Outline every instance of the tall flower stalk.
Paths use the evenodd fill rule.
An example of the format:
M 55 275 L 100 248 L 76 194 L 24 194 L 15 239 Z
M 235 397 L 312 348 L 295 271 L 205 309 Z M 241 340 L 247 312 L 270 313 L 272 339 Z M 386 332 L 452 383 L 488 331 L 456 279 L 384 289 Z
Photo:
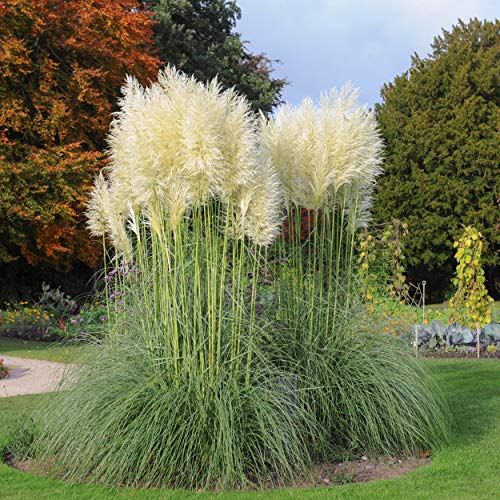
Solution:
M 322 95 L 317 108 L 309 98 L 296 108 L 288 106 L 281 107 L 271 121 L 262 120 L 260 138 L 265 157 L 269 159 L 278 171 L 284 190 L 287 219 L 281 243 L 281 259 L 288 260 L 295 275 L 292 280 L 293 296 L 298 300 L 308 302 L 309 342 L 320 331 L 333 332 L 340 316 L 344 316 L 349 308 L 355 232 L 368 223 L 372 191 L 377 177 L 381 172 L 381 142 L 373 113 L 356 105 L 358 92 L 348 85 L 339 92 L 334 89 Z M 327 324 L 326 330 L 317 326 Z M 328 338 L 323 338 L 320 342 L 327 343 Z M 294 310 L 303 310 L 295 305 Z
M 271 165 L 259 161 L 255 138 L 255 120 L 246 101 L 231 90 L 222 92 L 216 81 L 205 86 L 169 67 L 159 74 L 158 82 L 145 89 L 133 78 L 127 78 L 119 110 L 115 115 L 109 139 L 111 164 L 106 173 L 108 182 L 102 174 L 97 178 L 88 212 L 90 229 L 94 235 L 108 234 L 118 261 L 133 263 L 142 271 L 136 278 L 138 284 L 127 300 L 144 304 L 142 319 L 152 359 L 175 377 L 188 373 L 191 377 L 207 376 L 212 380 L 224 362 L 241 364 L 243 356 L 246 360 L 246 374 L 250 369 L 258 270 L 261 265 L 261 251 L 249 252 L 250 245 L 269 245 L 279 232 L 281 199 L 280 183 Z M 249 293 L 243 288 L 243 273 L 253 276 L 248 285 Z

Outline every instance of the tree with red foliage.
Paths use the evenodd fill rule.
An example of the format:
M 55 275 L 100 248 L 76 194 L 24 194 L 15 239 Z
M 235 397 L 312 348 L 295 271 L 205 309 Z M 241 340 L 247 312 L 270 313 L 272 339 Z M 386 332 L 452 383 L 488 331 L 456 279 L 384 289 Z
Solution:
M 92 267 L 98 262 L 99 251 L 86 232 L 83 209 L 94 175 L 104 164 L 105 138 L 124 77 L 128 73 L 136 75 L 145 82 L 156 75 L 160 61 L 155 57 L 152 38 L 154 21 L 137 0 L 0 0 L 0 184 L 2 188 L 0 199 L 0 264 L 18 260 L 34 265 L 42 264 L 52 268 L 69 269 L 78 262 Z

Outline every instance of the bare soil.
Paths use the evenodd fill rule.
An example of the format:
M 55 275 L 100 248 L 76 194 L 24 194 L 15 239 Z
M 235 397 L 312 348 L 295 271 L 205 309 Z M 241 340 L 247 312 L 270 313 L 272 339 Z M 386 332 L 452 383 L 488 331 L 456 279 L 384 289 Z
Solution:
M 428 451 L 419 457 L 383 457 L 376 459 L 370 459 L 364 456 L 358 460 L 327 464 L 315 464 L 310 475 L 298 481 L 293 487 L 302 488 L 321 487 L 354 483 L 362 483 L 376 480 L 389 479 L 400 477 L 430 462 L 430 455 Z M 8 455 L 3 458 L 7 464 L 21 471 L 43 476 L 49 476 L 51 469 L 51 464 L 47 462 L 36 461 L 31 459 L 16 461 L 12 455 Z M 275 488 L 271 482 L 263 486 L 267 489 Z
M 416 469 L 429 463 L 431 459 L 427 456 L 420 457 L 408 457 L 404 458 L 386 457 L 375 459 L 370 459 L 363 457 L 358 460 L 344 462 L 336 464 L 321 464 L 315 465 L 313 472 L 313 481 L 300 486 L 308 487 L 315 486 L 322 486 L 334 484 L 361 483 L 376 480 L 398 478 Z

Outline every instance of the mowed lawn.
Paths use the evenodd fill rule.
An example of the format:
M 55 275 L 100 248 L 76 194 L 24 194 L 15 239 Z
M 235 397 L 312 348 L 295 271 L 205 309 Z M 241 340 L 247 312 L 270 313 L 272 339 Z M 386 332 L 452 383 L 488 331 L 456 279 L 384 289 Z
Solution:
M 500 498 L 500 360 L 425 360 L 445 393 L 453 416 L 451 440 L 443 449 L 434 451 L 431 463 L 401 478 L 392 480 L 315 489 L 289 489 L 264 492 L 232 492 L 216 495 L 225 499 L 242 498 L 302 499 L 307 498 L 368 498 L 373 499 L 386 498 L 405 499 L 409 498 L 436 499 Z M 28 475 L 0 463 L 0 498 L 5 499 L 47 499 L 142 498 L 209 498 L 215 495 L 175 491 L 110 489 L 92 485 L 69 485 L 64 482 Z M 3 449 L 17 420 L 26 414 L 48 395 L 38 396 L 24 396 L 0 399 L 0 448 Z M 28 355 L 42 359 L 65 360 L 72 347 L 24 344 L 17 341 L 0 338 L 0 355 Z
M 85 347 L 63 342 L 50 342 L 32 341 L 6 337 L 0 335 L 0 359 L 4 356 L 24 357 L 25 358 L 59 362 L 74 362 L 78 360 L 78 356 L 84 351 Z

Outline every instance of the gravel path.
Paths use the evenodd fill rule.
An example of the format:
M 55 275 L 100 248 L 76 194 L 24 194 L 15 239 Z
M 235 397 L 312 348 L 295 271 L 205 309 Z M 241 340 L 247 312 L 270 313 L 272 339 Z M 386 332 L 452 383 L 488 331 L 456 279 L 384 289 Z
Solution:
M 65 370 L 70 366 L 63 363 L 53 362 L 0 355 L 0 359 L 4 359 L 4 365 L 10 368 L 8 377 L 0 380 L 0 397 L 5 397 L 50 392 L 55 390 L 63 375 Z

